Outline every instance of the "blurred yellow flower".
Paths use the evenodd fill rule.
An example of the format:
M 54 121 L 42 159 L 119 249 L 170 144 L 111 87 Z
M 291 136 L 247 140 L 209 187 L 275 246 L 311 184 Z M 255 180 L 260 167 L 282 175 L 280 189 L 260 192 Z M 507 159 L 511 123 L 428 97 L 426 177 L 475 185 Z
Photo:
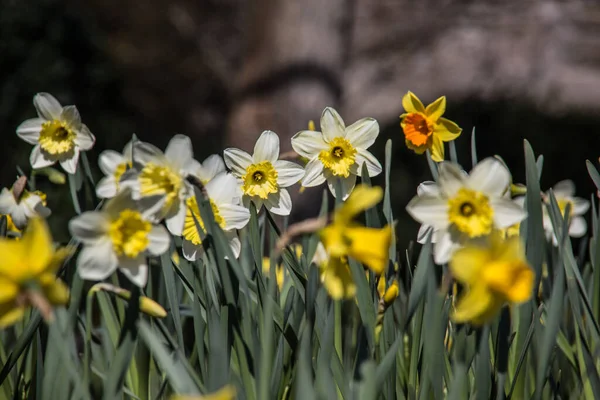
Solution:
M 474 242 L 455 252 L 450 262 L 450 269 L 455 279 L 466 286 L 466 293 L 457 302 L 452 316 L 455 322 L 470 322 L 476 325 L 482 325 L 491 320 L 499 311 L 505 303 L 521 303 L 526 301 L 532 296 L 535 273 L 527 262 L 521 240 L 517 237 L 512 237 L 503 241 L 500 232 L 495 232 L 484 241 Z
M 227 385 L 215 392 L 205 395 L 174 395 L 170 397 L 170 400 L 234 400 L 236 397 L 236 392 L 235 388 L 231 385 Z
M 50 304 L 66 304 L 69 297 L 69 292 L 66 286 L 56 278 L 56 272 L 70 251 L 65 248 L 55 250 L 49 230 L 43 219 L 35 217 L 31 219 L 27 228 L 21 240 L 17 241 L 4 238 L 0 239 L 0 287 L 0 327 L 6 327 L 18 321 L 23 315 L 27 307 L 31 305 L 39 309 L 46 320 L 50 319 L 52 315 Z
M 143 296 L 139 296 L 139 303 L 140 311 L 150 316 L 158 318 L 164 318 L 167 314 L 166 310 L 159 304 L 150 298 Z M 101 290 L 113 293 L 123 300 L 130 300 L 131 296 L 131 291 L 106 283 L 96 283 L 89 291 L 88 296 Z
M 446 97 L 442 96 L 432 103 L 425 107 L 415 94 L 409 91 L 403 98 L 402 102 L 405 112 L 400 116 L 401 120 L 401 126 L 404 132 L 406 145 L 418 154 L 422 154 L 427 150 L 431 150 L 431 156 L 434 161 L 439 162 L 444 160 L 444 143 L 455 139 L 461 134 L 462 130 L 458 125 L 447 119 L 442 117 L 446 108 Z

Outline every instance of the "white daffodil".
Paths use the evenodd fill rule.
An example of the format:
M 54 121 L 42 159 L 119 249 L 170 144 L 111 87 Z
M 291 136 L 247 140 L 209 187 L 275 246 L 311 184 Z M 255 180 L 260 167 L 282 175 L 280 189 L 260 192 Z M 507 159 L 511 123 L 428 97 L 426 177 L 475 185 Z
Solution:
M 291 197 L 285 188 L 297 183 L 304 176 L 304 168 L 290 161 L 278 160 L 280 149 L 279 137 L 273 131 L 264 131 L 256 142 L 252 157 L 244 151 L 234 148 L 229 148 L 224 151 L 225 163 L 235 176 L 241 180 L 244 205 L 249 206 L 249 202 L 253 202 L 259 211 L 263 204 L 271 212 L 278 215 L 289 215 L 292 207 Z
M 133 146 L 133 169 L 127 171 L 121 179 L 121 186 L 132 188 L 134 200 L 139 200 L 140 209 L 155 222 L 165 219 L 168 230 L 174 235 L 181 236 L 186 212 L 186 199 L 192 195 L 191 187 L 185 179 L 197 165 L 193 160 L 192 145 L 189 137 L 182 135 L 175 135 L 170 141 L 164 153 L 154 146 L 148 143 L 136 141 Z
M 362 174 L 362 165 L 366 165 L 369 176 L 375 176 L 382 172 L 381 164 L 367 149 L 374 143 L 379 133 L 379 126 L 376 120 L 372 118 L 364 118 L 347 127 L 338 113 L 332 108 L 327 108 L 323 111 L 320 122 L 322 132 L 308 130 L 299 132 L 292 137 L 292 146 L 296 153 L 310 160 L 305 168 L 305 175 L 302 181 L 302 186 L 310 187 L 319 185 L 327 181 L 331 193 L 335 196 L 336 180 L 340 180 L 344 200 L 348 197 L 356 183 L 356 176 Z
M 75 106 L 62 106 L 53 96 L 47 93 L 39 93 L 34 96 L 33 102 L 38 114 L 38 118 L 29 119 L 20 124 L 17 129 L 17 135 L 26 142 L 35 145 L 31 153 L 30 162 L 33 168 L 37 169 L 49 166 L 59 162 L 63 169 L 70 174 L 75 174 L 80 152 L 89 150 L 94 146 L 95 138 L 86 125 L 81 122 L 80 114 Z
M 18 230 L 22 230 L 26 226 L 29 219 L 35 216 L 39 216 L 46 219 L 51 213 L 50 209 L 46 207 L 46 195 L 40 191 L 29 192 L 24 187 L 25 183 L 24 179 L 21 183 L 19 179 L 11 189 L 3 188 L 0 194 L 0 214 L 4 214 L 8 216 L 8 221 L 9 229 L 11 221 Z M 21 188 L 15 189 L 16 186 Z
M 132 142 L 128 142 L 125 146 L 122 153 L 119 153 L 113 150 L 106 150 L 101 153 L 98 161 L 99 167 L 105 175 L 98 183 L 96 189 L 97 196 L 101 198 L 112 198 L 117 194 L 120 188 L 120 180 L 124 173 L 133 166 L 132 161 Z
M 215 154 L 208 157 L 201 163 L 193 159 L 188 173 L 198 178 L 203 185 L 205 185 L 215 177 L 221 173 L 226 171 L 225 164 L 222 157 L 219 155 Z
M 124 189 L 106 203 L 102 210 L 85 212 L 71 220 L 69 224 L 69 230 L 74 238 L 83 244 L 77 263 L 78 274 L 84 279 L 97 281 L 107 279 L 117 268 L 137 286 L 142 287 L 146 285 L 148 274 L 147 256 L 157 256 L 168 250 L 170 242 L 170 236 L 164 227 L 160 225 L 154 225 L 139 212 L 136 203 L 131 197 L 130 189 Z
M 241 248 L 241 244 L 237 235 L 236 229 L 241 229 L 248 223 L 250 216 L 249 210 L 240 204 L 242 194 L 236 178 L 228 173 L 220 173 L 204 186 L 211 205 L 215 221 L 223 230 L 228 238 L 234 255 L 238 258 Z M 202 240 L 200 233 L 197 229 L 198 225 L 204 232 L 204 223 L 201 217 L 197 201 L 195 195 L 187 199 L 187 209 L 183 231 L 183 254 L 186 259 L 194 261 L 203 253 Z
M 586 213 L 590 206 L 589 201 L 575 196 L 575 184 L 570 180 L 563 180 L 555 185 L 552 189 L 563 218 L 567 205 L 570 205 L 569 231 L 568 232 L 569 236 L 577 238 L 584 236 L 587 230 L 587 224 L 585 218 L 581 216 Z M 549 206 L 549 192 L 544 195 L 546 205 L 543 209 L 543 225 L 548 239 L 552 238 L 554 244 L 556 245 L 558 241 L 554 233 L 553 227 L 547 207 Z
M 465 174 L 458 165 L 450 162 L 439 163 L 439 176 L 437 185 L 429 185 L 421 188 L 421 194 L 414 197 L 407 206 L 408 213 L 416 220 L 433 229 L 434 257 L 436 264 L 442 264 L 448 262 L 453 252 L 468 239 L 489 235 L 493 229 L 502 229 L 522 221 L 526 216 L 526 212 L 521 206 L 505 196 L 510 180 L 509 170 L 495 158 L 487 158 L 475 166 L 469 175 Z M 421 231 L 421 239 L 425 236 Z

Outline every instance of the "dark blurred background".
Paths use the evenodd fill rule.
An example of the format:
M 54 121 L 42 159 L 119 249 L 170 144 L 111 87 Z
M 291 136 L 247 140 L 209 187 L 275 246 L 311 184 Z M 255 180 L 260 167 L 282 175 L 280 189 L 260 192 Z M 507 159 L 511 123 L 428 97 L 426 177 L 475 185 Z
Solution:
M 447 117 L 457 122 L 465 132 L 456 142 L 460 161 L 470 170 L 470 132 L 476 126 L 479 157 L 500 154 L 508 164 L 517 182 L 524 181 L 523 138 L 530 141 L 536 153 L 545 157 L 542 185 L 544 189 L 567 177 L 575 180 L 579 196 L 588 197 L 594 190 L 585 168 L 585 158 L 597 162 L 600 150 L 600 5 L 593 1 L 564 1 L 360 0 L 144 0 L 4 0 L 0 2 L 0 130 L 4 144 L 0 150 L 0 185 L 11 186 L 18 165 L 28 173 L 31 146 L 17 139 L 15 129 L 22 120 L 36 116 L 31 99 L 36 92 L 48 91 L 65 104 L 75 104 L 98 141 L 88 155 L 93 166 L 102 150 L 109 148 L 120 150 L 133 134 L 162 148 L 175 132 L 191 136 L 198 160 L 232 145 L 249 150 L 262 130 L 272 129 L 282 137 L 282 151 L 290 150 L 289 137 L 306 126 L 309 119 L 317 121 L 324 106 L 334 106 L 349 124 L 366 115 L 379 119 L 382 133 L 373 150 L 382 162 L 385 140 L 393 138 L 393 195 L 401 247 L 415 235 L 417 225 L 407 217 L 404 208 L 420 182 L 430 177 L 425 159 L 406 150 L 399 125 L 402 95 L 409 89 L 427 103 L 444 94 L 448 99 Z M 54 211 L 53 223 L 60 232 L 72 213 L 67 184 L 58 187 L 41 180 L 39 187 L 49 192 L 49 205 Z M 321 188 L 308 190 L 295 201 L 295 219 L 315 214 Z

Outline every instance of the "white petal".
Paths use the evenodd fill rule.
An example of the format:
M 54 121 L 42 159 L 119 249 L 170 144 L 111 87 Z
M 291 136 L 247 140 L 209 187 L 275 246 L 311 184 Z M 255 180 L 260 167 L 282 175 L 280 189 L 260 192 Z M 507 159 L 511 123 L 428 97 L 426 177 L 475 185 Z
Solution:
M 499 196 L 503 195 L 510 183 L 511 177 L 509 172 L 505 165 L 495 158 L 489 157 L 477 164 L 471 171 L 467 183 L 468 187 L 474 190 L 483 192 L 484 194 Z
M 558 182 L 553 188 L 554 195 L 555 195 L 557 199 L 563 197 L 571 197 L 575 195 L 575 185 L 573 181 L 569 180 L 565 180 Z
M 327 150 L 329 146 L 325 141 L 322 134 L 320 132 L 310 131 L 301 131 L 292 136 L 291 143 L 292 147 L 296 153 L 305 158 L 312 159 L 316 156 L 323 150 Z
M 354 146 L 358 148 L 365 149 L 369 148 L 375 141 L 379 133 L 379 124 L 374 118 L 363 118 L 354 123 L 346 128 L 346 139 Z
M 202 176 L 198 176 L 201 180 L 205 180 L 207 182 L 211 180 L 220 173 L 226 171 L 225 164 L 221 156 L 216 154 L 213 154 L 205 159 L 202 164 Z
M 46 122 L 41 118 L 32 118 L 34 119 L 29 119 L 23 122 L 18 126 L 16 131 L 18 136 L 27 143 L 32 144 L 37 144 L 38 142 L 43 123 Z
M 263 132 L 255 144 L 253 157 L 253 163 L 258 163 L 264 161 L 269 161 L 273 164 L 279 157 L 280 147 L 280 143 L 278 135 L 274 132 L 268 130 Z
M 569 228 L 569 236 L 578 238 L 584 236 L 587 230 L 587 225 L 586 220 L 582 217 L 574 217 L 571 222 Z
M 341 183 L 342 200 L 346 200 L 353 190 L 356 183 L 356 175 L 351 174 L 346 178 L 342 178 L 330 175 L 326 176 L 327 183 L 331 193 L 336 198 L 335 187 L 336 183 L 339 179 Z
M 155 256 L 161 255 L 169 249 L 170 241 L 170 236 L 167 231 L 163 226 L 159 225 L 154 225 L 148 235 L 149 243 L 147 251 L 152 255 Z
M 220 204 L 219 207 L 219 211 L 225 222 L 224 230 L 240 229 L 247 225 L 250 218 L 250 214 L 247 208 L 240 205 L 226 204 Z
M 358 170 L 360 175 L 362 176 L 362 168 L 363 163 L 366 163 L 368 173 L 370 177 L 379 175 L 382 171 L 382 167 L 380 163 L 373 154 L 366 150 L 361 149 L 357 147 L 357 153 L 355 157 L 356 162 L 358 165 Z
M 10 214 L 11 218 L 12 218 L 13 222 L 18 229 L 23 229 L 26 227 L 28 220 L 26 209 L 22 204 L 15 206 Z
M 182 252 L 185 258 L 190 261 L 194 261 L 198 258 L 204 253 L 204 249 L 201 243 L 197 245 L 192 243 L 192 242 L 187 240 L 183 240 L 182 248 Z
M 465 176 L 459 165 L 446 161 L 438 164 L 439 179 L 438 180 L 441 193 L 447 197 L 453 197 L 459 189 L 465 185 Z
M 332 140 L 337 137 L 346 137 L 345 129 L 345 125 L 343 120 L 336 110 L 330 107 L 326 107 L 322 114 L 320 123 L 323 136 L 326 142 L 330 142 Z
M 426 243 L 430 231 L 433 233 L 433 227 L 430 226 L 425 224 L 422 224 L 419 229 L 418 233 L 417 234 L 417 242 L 422 244 Z M 432 244 L 434 241 L 435 237 L 432 233 Z
M 494 223 L 497 228 L 502 229 L 520 222 L 526 218 L 527 212 L 518 204 L 507 198 L 501 197 L 491 198 L 490 200 L 493 210 Z
M 165 156 L 174 168 L 178 170 L 184 169 L 190 163 L 193 158 L 192 142 L 188 136 L 177 134 L 170 141 L 165 151 Z
M 108 278 L 117 268 L 117 258 L 112 247 L 112 243 L 108 240 L 104 240 L 91 245 L 85 245 L 79 254 L 77 262 L 77 269 L 79 274 L 83 279 L 96 281 Z
M 241 177 L 245 175 L 247 167 L 252 164 L 253 161 L 251 156 L 243 150 L 235 148 L 229 148 L 224 150 L 224 159 L 227 166 L 236 176 Z
M 95 138 L 89 129 L 85 124 L 82 124 L 80 128 L 77 133 L 75 140 L 75 144 L 83 151 L 88 151 L 94 146 L 95 142 Z
M 73 150 L 73 155 L 69 158 L 62 160 L 59 161 L 61 166 L 67 173 L 71 174 L 75 174 L 77 168 L 79 157 L 79 150 L 76 146 Z
M 81 118 L 79 113 L 76 107 L 72 105 L 64 107 L 61 113 L 60 120 L 66 122 L 69 127 L 77 131 L 81 128 Z
M 112 176 L 106 176 L 99 181 L 96 187 L 96 195 L 100 198 L 111 198 L 115 196 L 117 192 L 117 186 L 115 178 Z
M 214 201 L 216 205 L 225 204 L 237 204 L 241 199 L 241 193 L 238 181 L 232 174 L 228 173 L 220 173 L 204 186 L 210 199 Z
M 274 163 L 274 166 L 278 173 L 278 185 L 281 187 L 288 187 L 294 184 L 299 182 L 303 177 L 305 172 L 303 168 L 299 165 L 295 163 L 288 161 L 283 160 L 279 160 Z
M 44 206 L 42 200 L 38 195 L 30 194 L 27 198 L 21 201 L 21 206 L 25 208 L 25 212 L 28 218 L 33 217 L 37 215 L 43 218 L 46 218 L 51 214 L 50 209 Z
M 16 207 L 17 207 L 17 203 L 11 190 L 7 188 L 3 188 L 0 194 L 0 214 L 11 214 Z
M 145 256 L 141 255 L 134 259 L 123 257 L 119 258 L 118 265 L 119 263 L 119 270 L 134 284 L 139 287 L 143 287 L 146 285 L 148 276 L 148 268 Z
M 451 234 L 445 230 L 441 230 L 436 239 L 437 240 L 433 248 L 434 258 L 434 262 L 439 265 L 441 265 L 449 262 L 451 257 L 454 252 L 459 246 L 458 244 L 453 242 L 451 238 Z
M 436 182 L 430 181 L 425 181 L 420 184 L 417 188 L 417 195 L 421 196 L 425 195 L 434 196 L 438 196 L 440 195 L 440 191 L 439 186 Z
M 132 156 L 134 161 L 143 165 L 150 162 L 158 164 L 163 164 L 167 161 L 162 151 L 152 144 L 140 141 L 136 141 L 132 148 Z
M 250 209 L 250 203 L 254 203 L 255 208 L 257 212 L 258 213 L 261 209 L 264 203 L 263 199 L 257 196 L 252 197 L 245 195 L 242 198 L 242 204 L 245 208 Z
M 72 236 L 80 242 L 87 244 L 95 243 L 97 242 L 106 236 L 109 229 L 109 222 L 107 217 L 103 212 L 87 211 L 89 212 L 84 212 L 70 220 L 68 227 Z
M 51 94 L 47 93 L 39 93 L 34 96 L 33 102 L 39 116 L 47 120 L 59 120 L 62 112 L 62 106 Z
M 239 258 L 239 257 L 241 250 L 241 243 L 238 237 L 237 238 L 237 233 L 233 232 L 233 237 L 232 235 L 229 242 L 233 255 L 234 253 L 235 258 Z
M 266 208 L 271 212 L 277 215 L 285 216 L 290 214 L 292 207 L 292 201 L 290 195 L 286 189 L 280 189 L 279 193 L 272 195 L 270 195 L 265 203 Z
M 98 161 L 98 165 L 102 172 L 106 175 L 113 175 L 115 171 L 119 165 L 126 162 L 122 154 L 112 150 L 104 150 L 100 155 Z
M 175 204 L 179 204 L 178 205 L 175 210 L 174 215 L 166 219 L 166 226 L 170 233 L 176 236 L 181 236 L 183 230 L 187 208 L 185 202 L 181 202 Z
M 48 154 L 44 153 L 38 143 L 32 150 L 30 157 L 30 162 L 33 169 L 38 169 L 52 165 L 56 162 L 56 159 L 51 159 Z
M 580 198 L 575 197 L 577 198 L 573 198 L 573 210 L 571 210 L 571 215 L 575 216 L 585 214 L 588 210 L 590 206 L 590 202 L 587 200 Z
M 308 163 L 305 168 L 305 174 L 302 180 L 302 186 L 309 187 L 317 186 L 325 182 L 325 177 L 323 171 L 323 165 L 321 161 L 316 157 Z
M 444 229 L 449 225 L 448 216 L 448 206 L 447 201 L 438 197 L 424 196 L 415 196 L 406 207 L 407 212 L 416 220 L 421 223 L 433 226 L 436 229 Z

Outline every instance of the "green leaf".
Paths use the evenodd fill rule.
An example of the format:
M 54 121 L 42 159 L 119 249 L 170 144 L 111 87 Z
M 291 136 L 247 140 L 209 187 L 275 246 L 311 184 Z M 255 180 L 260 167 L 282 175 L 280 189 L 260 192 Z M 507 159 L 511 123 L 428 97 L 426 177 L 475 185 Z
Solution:
M 170 258 L 170 255 L 174 249 L 172 244 L 170 249 L 160 256 L 161 265 L 169 308 L 169 315 L 172 319 L 180 348 L 183 347 L 184 341 L 183 342 L 182 322 L 179 307 L 179 300 L 176 288 L 175 276 Z
M 471 141 L 471 150 L 472 166 L 475 167 L 475 166 L 478 162 L 476 146 L 476 130 L 474 126 L 472 130 Z
M 410 293 L 409 295 L 408 306 L 406 317 L 405 324 L 409 323 L 421 299 L 424 295 L 428 280 L 429 270 L 431 269 L 432 263 L 431 257 L 432 249 L 431 239 L 432 233 L 431 230 L 426 240 L 426 242 L 422 247 L 419 255 Z

